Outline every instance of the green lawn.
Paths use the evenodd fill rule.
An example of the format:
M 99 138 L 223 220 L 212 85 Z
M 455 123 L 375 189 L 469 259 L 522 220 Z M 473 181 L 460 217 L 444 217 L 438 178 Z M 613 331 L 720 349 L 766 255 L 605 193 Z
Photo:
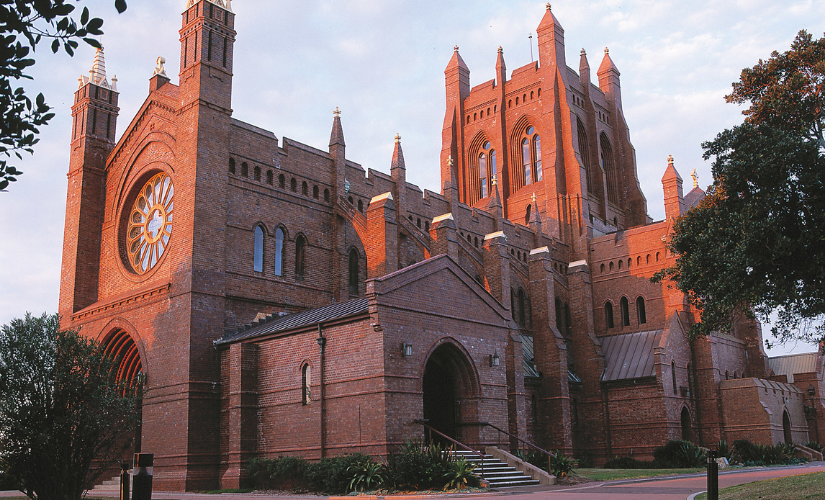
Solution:
M 810 473 L 760 481 L 721 489 L 718 498 L 726 500 L 748 500 L 752 499 L 769 500 L 798 500 L 821 499 L 825 490 L 825 472 Z M 696 500 L 706 500 L 708 496 L 704 493 L 696 497 Z
M 633 479 L 651 477 L 685 474 L 704 472 L 705 468 L 667 469 L 610 469 L 588 468 L 574 469 L 574 471 L 577 475 L 597 481 L 605 481 L 623 479 Z

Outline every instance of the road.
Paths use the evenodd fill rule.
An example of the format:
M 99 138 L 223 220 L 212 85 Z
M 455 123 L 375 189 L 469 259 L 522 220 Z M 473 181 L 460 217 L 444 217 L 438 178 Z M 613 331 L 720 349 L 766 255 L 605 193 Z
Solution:
M 489 500 L 493 497 L 517 496 L 518 500 L 687 500 L 695 494 L 706 490 L 706 475 L 702 474 L 657 478 L 590 483 L 573 486 L 537 486 L 479 493 L 419 495 L 395 495 L 387 496 L 387 500 L 424 500 L 450 498 Z M 767 468 L 755 468 L 740 470 L 720 471 L 719 482 L 720 488 L 767 479 L 817 472 L 825 472 L 825 462 L 813 462 L 805 465 Z M 325 497 L 313 495 L 279 494 L 275 495 L 261 494 L 208 494 L 165 492 L 153 492 L 153 500 L 264 500 L 268 499 L 289 500 L 383 500 L 384 497 L 363 495 L 355 497 Z M 0 492 L 0 497 L 21 497 L 20 492 Z M 117 498 L 117 494 L 113 493 L 109 497 Z M 94 493 L 96 497 L 105 496 Z

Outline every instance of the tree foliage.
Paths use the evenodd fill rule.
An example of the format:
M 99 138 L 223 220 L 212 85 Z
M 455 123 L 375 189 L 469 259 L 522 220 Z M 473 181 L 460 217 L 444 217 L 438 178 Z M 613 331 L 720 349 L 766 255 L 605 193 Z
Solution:
M 129 443 L 124 437 L 133 435 L 138 401 L 134 387 L 126 387 L 116 381 L 114 375 L 117 362 L 106 355 L 101 345 L 72 331 L 60 331 L 58 315 L 27 316 L 22 320 L 16 319 L 0 328 L 0 458 L 0 467 L 31 499 L 54 500 L 78 500 L 105 469 L 117 461 Z
M 39 127 L 47 124 L 54 117 L 41 92 L 32 100 L 23 88 L 15 85 L 20 79 L 33 79 L 26 71 L 35 64 L 34 54 L 36 46 L 44 39 L 50 40 L 50 48 L 56 54 L 61 48 L 72 57 L 81 40 L 95 47 L 101 46 L 92 36 L 101 35 L 103 21 L 99 18 L 91 18 L 88 8 L 84 7 L 79 18 L 72 17 L 76 7 L 69 0 L 5 0 L 0 3 L 0 113 L 2 117 L 0 124 L 0 167 L 0 190 L 4 189 L 23 172 L 7 162 L 12 156 L 22 160 L 22 152 L 33 153 L 33 147 L 38 141 Z M 126 9 L 126 0 L 114 0 L 119 13 Z
M 774 335 L 782 342 L 793 339 L 815 342 L 824 336 L 822 320 L 825 315 L 825 166 L 823 135 L 823 101 L 822 86 L 825 81 L 825 39 L 815 40 L 802 30 L 787 53 L 772 53 L 771 58 L 743 71 L 727 101 L 739 103 L 750 102 L 745 123 L 722 132 L 713 140 L 703 144 L 705 160 L 712 159 L 713 183 L 699 205 L 676 221 L 669 247 L 678 257 L 675 265 L 656 274 L 653 280 L 672 279 L 701 313 L 702 322 L 692 327 L 691 335 L 706 335 L 715 331 L 731 331 L 737 314 L 757 314 L 765 321 L 773 310 L 779 315 L 772 328 Z

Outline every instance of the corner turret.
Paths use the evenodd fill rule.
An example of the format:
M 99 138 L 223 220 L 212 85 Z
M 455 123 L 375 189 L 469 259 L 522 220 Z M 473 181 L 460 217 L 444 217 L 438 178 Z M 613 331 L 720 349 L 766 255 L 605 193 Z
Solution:
M 552 12 L 551 5 L 547 2 L 545 15 L 537 28 L 539 51 L 539 61 L 541 66 L 552 68 L 556 67 L 562 70 L 566 67 L 565 49 L 564 42 L 564 30 Z
M 391 176 L 395 184 L 394 195 L 397 205 L 396 207 L 399 219 L 406 216 L 406 174 L 405 163 L 401 143 L 401 139 L 400 134 L 396 134 L 395 138 L 395 144 L 390 169 Z
M 675 169 L 673 157 L 669 155 L 667 168 L 662 179 L 664 194 L 665 211 L 667 220 L 675 219 L 681 216 L 685 212 L 684 207 L 682 186 L 683 182 L 679 174 Z
M 613 100 L 617 108 L 621 108 L 620 73 L 610 57 L 608 48 L 605 48 L 603 59 L 598 71 L 599 86 L 602 91 L 609 100 Z

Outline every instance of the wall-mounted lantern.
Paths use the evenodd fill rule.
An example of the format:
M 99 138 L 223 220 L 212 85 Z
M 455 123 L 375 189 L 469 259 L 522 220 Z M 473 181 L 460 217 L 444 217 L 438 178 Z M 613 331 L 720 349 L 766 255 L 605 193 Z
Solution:
M 404 357 L 408 357 L 412 356 L 412 344 L 410 343 L 402 343 L 402 354 Z
M 493 367 L 500 366 L 500 357 L 496 350 L 490 357 L 490 366 Z

